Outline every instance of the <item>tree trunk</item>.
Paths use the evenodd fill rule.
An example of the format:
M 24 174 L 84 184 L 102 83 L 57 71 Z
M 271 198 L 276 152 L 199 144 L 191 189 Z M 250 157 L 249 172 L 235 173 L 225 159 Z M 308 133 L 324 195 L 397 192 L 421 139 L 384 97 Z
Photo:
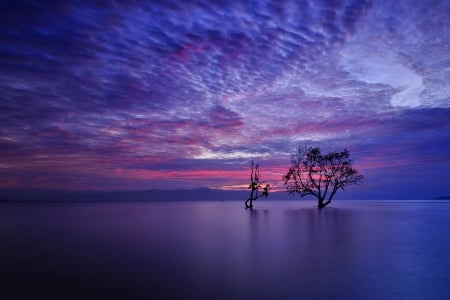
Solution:
M 318 208 L 320 208 L 318 209 L 323 208 L 323 203 L 324 199 L 319 197 L 318 200 Z
M 251 198 L 247 199 L 246 203 L 245 201 L 246 209 L 248 208 L 252 209 L 253 207 L 252 201 L 254 200 L 254 190 L 252 186 L 251 195 L 250 193 L 250 197 Z M 250 204 L 247 203 L 250 202 Z
M 254 199 L 250 198 L 248 199 L 247 199 L 245 203 L 246 207 L 246 209 L 250 208 L 251 210 L 253 206 L 252 204 L 252 200 Z M 250 202 L 250 204 L 247 203 Z
M 331 199 L 325 202 L 324 203 L 324 198 L 318 198 L 318 208 L 321 209 L 328 205 L 331 201 Z

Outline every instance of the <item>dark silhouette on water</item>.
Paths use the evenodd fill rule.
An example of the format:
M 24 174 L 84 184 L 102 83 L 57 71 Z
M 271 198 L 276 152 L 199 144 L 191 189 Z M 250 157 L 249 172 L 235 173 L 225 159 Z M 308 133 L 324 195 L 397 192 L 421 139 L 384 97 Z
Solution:
M 308 195 L 315 196 L 318 200 L 318 208 L 322 208 L 329 204 L 336 193 L 339 189 L 344 190 L 346 186 L 360 183 L 363 178 L 359 171 L 352 167 L 352 160 L 349 158 L 350 154 L 347 148 L 340 152 L 335 151 L 327 154 L 322 154 L 319 147 L 299 147 L 297 151 L 291 158 L 291 166 L 284 178 L 286 188 L 289 193 L 299 193 L 302 198 Z
M 251 165 L 251 169 L 250 180 L 251 182 L 248 188 L 252 190 L 250 192 L 250 196 L 245 202 L 246 209 L 248 208 L 252 209 L 253 207 L 253 201 L 261 197 L 267 197 L 269 192 L 270 186 L 269 184 L 266 184 L 261 194 L 258 194 L 260 188 L 262 188 L 262 183 L 263 183 L 260 179 L 260 175 L 259 164 L 254 165 L 254 161 L 252 161 Z

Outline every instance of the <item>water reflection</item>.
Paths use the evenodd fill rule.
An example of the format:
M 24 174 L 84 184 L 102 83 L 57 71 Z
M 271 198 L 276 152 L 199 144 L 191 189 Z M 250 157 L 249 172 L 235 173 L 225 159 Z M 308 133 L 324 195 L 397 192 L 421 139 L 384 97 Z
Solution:
M 319 211 L 312 202 L 261 202 L 254 210 L 244 210 L 239 204 L 226 202 L 98 204 L 3 205 L 0 214 L 0 264 L 2 268 L 0 283 L 5 299 L 19 299 L 29 296 L 53 299 L 254 299 L 443 299 L 450 295 L 450 288 L 447 282 L 450 272 L 450 261 L 447 253 L 450 248 L 450 205 L 403 204 L 372 202 L 360 203 L 339 202 Z
M 248 226 L 249 232 L 249 255 L 252 256 L 256 255 L 260 253 L 259 249 L 266 246 L 265 243 L 267 240 L 267 236 L 269 232 L 269 227 L 268 218 L 269 210 L 265 209 L 253 209 L 249 211 L 249 219 L 248 217 L 249 222 Z

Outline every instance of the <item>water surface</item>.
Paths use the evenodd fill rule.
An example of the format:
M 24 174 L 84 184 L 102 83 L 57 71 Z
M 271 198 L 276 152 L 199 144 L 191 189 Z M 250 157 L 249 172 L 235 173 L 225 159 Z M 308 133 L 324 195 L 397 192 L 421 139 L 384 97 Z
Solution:
M 310 299 L 450 299 L 450 201 L 336 201 L 323 210 L 318 210 L 313 201 L 258 201 L 253 211 L 243 209 L 242 202 L 66 203 L 12 204 L 0 204 L 0 299 Z

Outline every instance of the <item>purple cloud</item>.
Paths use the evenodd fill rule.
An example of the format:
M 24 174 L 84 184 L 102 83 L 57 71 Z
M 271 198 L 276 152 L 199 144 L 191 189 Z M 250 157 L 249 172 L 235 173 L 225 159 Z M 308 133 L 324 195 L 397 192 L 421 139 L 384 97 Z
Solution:
M 448 53 L 450 38 L 446 31 L 450 24 L 448 1 L 345 1 L 327 2 L 307 1 L 106 1 L 95 3 L 33 1 L 1 4 L 0 33 L 0 187 L 41 187 L 81 189 L 222 186 L 240 185 L 246 178 L 245 172 L 251 159 L 256 159 L 268 169 L 270 180 L 278 181 L 290 155 L 298 145 L 315 144 L 330 150 L 348 147 L 362 169 L 370 174 L 391 174 L 392 167 L 400 167 L 403 173 L 418 166 L 429 169 L 438 169 L 441 177 L 449 175 L 442 166 L 448 166 L 450 97 L 448 83 L 450 79 Z M 181 180 L 175 173 L 186 174 Z M 367 190 L 375 183 L 368 181 Z

